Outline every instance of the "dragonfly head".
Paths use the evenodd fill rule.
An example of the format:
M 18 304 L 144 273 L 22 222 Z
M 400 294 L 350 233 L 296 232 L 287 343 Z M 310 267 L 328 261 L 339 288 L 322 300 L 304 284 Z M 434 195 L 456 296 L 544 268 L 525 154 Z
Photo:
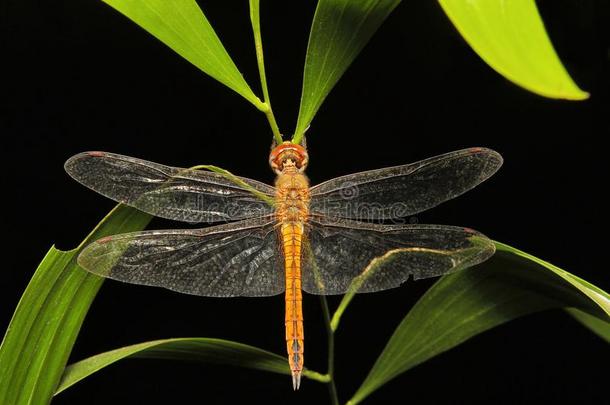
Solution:
M 276 174 L 280 174 L 286 171 L 294 170 L 300 173 L 304 171 L 308 163 L 308 154 L 306 150 L 303 146 L 286 141 L 272 149 L 269 159 L 269 163 L 272 169 Z

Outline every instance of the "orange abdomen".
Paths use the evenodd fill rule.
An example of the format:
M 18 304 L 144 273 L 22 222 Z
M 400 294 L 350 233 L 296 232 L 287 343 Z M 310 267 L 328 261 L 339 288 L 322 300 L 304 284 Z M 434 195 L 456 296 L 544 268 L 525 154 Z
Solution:
M 286 340 L 289 363 L 293 378 L 294 389 L 298 389 L 304 362 L 303 356 L 304 348 L 303 316 L 302 307 L 301 278 L 301 258 L 303 227 L 302 223 L 294 222 L 289 222 L 281 225 L 281 236 L 284 253 L 285 263 L 285 281 L 286 285 L 285 294 L 285 306 L 286 310 L 285 315 Z
M 288 358 L 293 380 L 293 386 L 295 390 L 299 388 L 303 365 L 304 340 L 301 283 L 301 269 L 302 247 L 304 235 L 304 225 L 308 218 L 309 190 L 307 178 L 303 175 L 294 171 L 281 174 L 276 181 L 276 215 L 280 228 L 280 242 L 283 250 L 285 270 L 285 302 L 286 308 L 285 317 L 286 339 Z

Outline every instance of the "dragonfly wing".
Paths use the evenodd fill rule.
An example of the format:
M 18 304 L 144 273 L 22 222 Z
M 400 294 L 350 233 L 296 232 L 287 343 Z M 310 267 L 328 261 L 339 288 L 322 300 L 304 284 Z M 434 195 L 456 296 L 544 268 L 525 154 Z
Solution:
M 458 227 L 434 225 L 383 225 L 344 220 L 318 222 L 313 220 L 308 228 L 307 241 L 304 251 L 302 289 L 308 293 L 325 295 L 342 294 L 351 289 L 361 292 L 373 292 L 398 287 L 410 277 L 417 279 L 439 276 L 483 262 L 495 252 L 494 244 L 485 236 L 471 229 Z
M 235 178 L 252 189 L 246 189 L 221 174 L 207 171 L 186 169 L 171 167 L 135 158 L 104 152 L 84 152 L 71 157 L 65 164 L 66 171 L 80 183 L 109 198 L 163 218 L 194 223 L 238 220 L 271 214 L 274 209 L 255 194 L 274 198 L 274 187 L 246 178 Z
M 261 226 L 261 222 L 255 219 L 201 229 L 148 231 L 121 234 L 103 238 L 87 246 L 78 257 L 78 263 L 85 269 L 97 275 L 130 283 L 162 287 L 179 292 L 197 295 L 219 297 L 242 296 L 271 296 L 283 292 L 285 286 L 277 238 L 272 221 Z
M 434 157 L 411 164 L 368 171 L 335 178 L 311 188 L 311 205 L 310 209 L 313 214 L 323 214 L 327 216 L 363 220 L 381 220 L 410 216 L 428 209 L 468 191 L 494 174 L 502 164 L 502 157 L 495 151 L 483 148 L 470 148 Z

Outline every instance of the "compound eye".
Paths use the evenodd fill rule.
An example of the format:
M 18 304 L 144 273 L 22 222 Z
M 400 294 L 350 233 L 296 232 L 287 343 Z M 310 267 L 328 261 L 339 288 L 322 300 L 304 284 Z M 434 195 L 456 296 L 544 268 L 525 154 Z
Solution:
M 299 166 L 300 169 L 303 170 L 307 167 L 308 161 L 308 156 L 306 153 L 303 157 L 302 155 L 301 158 Z
M 277 171 L 276 172 L 281 170 L 281 165 L 277 158 L 273 159 L 270 159 L 269 163 L 273 171 Z
M 281 151 L 280 147 L 277 147 L 271 151 L 269 158 L 269 163 L 271 167 L 274 171 L 279 169 L 281 165 L 279 160 L 281 152 Z

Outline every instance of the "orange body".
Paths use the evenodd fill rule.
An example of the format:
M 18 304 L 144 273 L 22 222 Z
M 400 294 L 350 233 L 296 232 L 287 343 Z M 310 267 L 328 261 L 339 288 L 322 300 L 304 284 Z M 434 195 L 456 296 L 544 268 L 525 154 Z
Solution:
M 288 148 L 282 144 L 275 150 L 283 148 L 287 149 L 283 154 L 281 150 L 275 156 L 272 151 L 272 158 L 276 160 L 276 168 L 272 160 L 272 165 L 278 174 L 276 182 L 276 216 L 279 226 L 279 232 L 280 242 L 283 249 L 285 269 L 285 303 L 286 307 L 285 318 L 286 340 L 289 363 L 293 379 L 293 386 L 295 390 L 299 388 L 304 361 L 304 339 L 301 282 L 301 270 L 302 246 L 304 235 L 304 225 L 308 218 L 309 194 L 309 181 L 302 172 L 305 167 L 302 163 L 306 161 L 306 152 L 296 149 L 291 144 Z

